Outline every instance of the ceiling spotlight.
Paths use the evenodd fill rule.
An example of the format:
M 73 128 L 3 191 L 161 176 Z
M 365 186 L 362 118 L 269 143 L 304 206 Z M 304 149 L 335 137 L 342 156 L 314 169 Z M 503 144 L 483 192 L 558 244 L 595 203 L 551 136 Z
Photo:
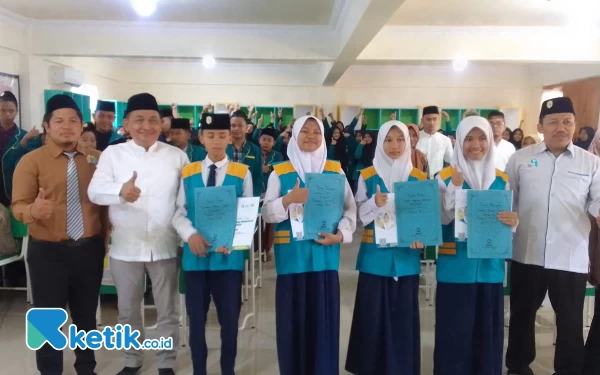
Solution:
M 465 58 L 461 56 L 457 56 L 453 61 L 453 69 L 454 71 L 459 72 L 463 71 L 468 65 L 468 60 Z
M 209 55 L 207 55 L 202 58 L 202 63 L 205 68 L 210 69 L 214 68 L 216 64 L 216 61 L 213 56 Z
M 156 11 L 157 5 L 158 0 L 131 0 L 133 9 L 142 17 L 147 17 L 152 15 Z

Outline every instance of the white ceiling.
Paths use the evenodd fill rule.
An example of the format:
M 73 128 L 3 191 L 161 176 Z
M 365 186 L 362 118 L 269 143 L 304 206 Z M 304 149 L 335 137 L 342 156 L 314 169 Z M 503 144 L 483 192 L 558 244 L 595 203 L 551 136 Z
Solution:
M 599 0 L 406 0 L 389 21 L 389 25 L 425 25 L 448 26 L 561 26 L 569 23 L 569 14 L 579 4 L 598 11 Z M 600 21 L 600 17 L 596 17 L 596 22 Z M 594 13 L 593 11 L 589 12 L 581 11 L 585 13 Z
M 325 25 L 329 24 L 335 0 L 159 0 L 157 12 L 147 20 L 166 22 L 225 23 L 252 24 Z M 46 20 L 83 20 L 106 21 L 135 21 L 141 19 L 132 8 L 130 0 L 0 0 L 0 7 L 28 18 Z

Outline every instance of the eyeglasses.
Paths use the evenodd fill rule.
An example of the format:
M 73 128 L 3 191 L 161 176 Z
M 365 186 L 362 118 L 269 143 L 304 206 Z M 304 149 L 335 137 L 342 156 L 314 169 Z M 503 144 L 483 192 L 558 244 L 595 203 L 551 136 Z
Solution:
M 490 121 L 490 126 L 495 127 L 499 127 L 504 126 L 504 122 L 502 121 Z

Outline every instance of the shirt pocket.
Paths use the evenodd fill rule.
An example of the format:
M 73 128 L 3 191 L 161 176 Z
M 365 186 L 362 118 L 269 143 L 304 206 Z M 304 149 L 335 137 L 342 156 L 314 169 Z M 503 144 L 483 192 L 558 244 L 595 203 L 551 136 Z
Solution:
M 574 170 L 573 171 L 569 170 L 564 175 L 563 181 L 567 186 L 568 190 L 578 196 L 586 196 L 588 195 L 592 177 L 591 178 L 591 174 Z

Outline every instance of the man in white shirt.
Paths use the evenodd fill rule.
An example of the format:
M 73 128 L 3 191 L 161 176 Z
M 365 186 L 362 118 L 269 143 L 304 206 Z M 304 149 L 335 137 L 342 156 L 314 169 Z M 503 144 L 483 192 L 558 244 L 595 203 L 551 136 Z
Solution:
M 157 363 L 160 375 L 174 374 L 173 369 L 175 365 L 179 334 L 179 317 L 177 309 L 178 281 L 178 267 L 177 260 L 178 236 L 172 224 L 183 168 L 188 162 L 187 155 L 178 148 L 157 141 L 161 133 L 161 123 L 156 100 L 151 94 L 139 94 L 129 98 L 123 126 L 131 136 L 133 141 L 106 148 L 102 154 L 88 190 L 89 199 L 95 204 L 109 206 L 109 217 L 112 227 L 110 254 L 110 266 L 118 295 L 119 324 L 130 324 L 132 330 L 141 331 L 140 341 L 144 339 L 142 307 L 146 271 L 151 279 L 154 299 L 157 310 L 157 327 L 158 337 L 173 338 L 172 350 L 157 350 Z M 134 349 L 125 351 L 125 367 L 118 375 L 137 374 L 143 363 L 143 352 Z
M 421 123 L 422 129 L 416 148 L 426 155 L 429 167 L 429 177 L 432 178 L 444 168 L 444 162 L 449 164 L 452 160 L 453 151 L 452 144 L 449 138 L 442 134 L 438 133 L 440 126 L 440 113 L 437 106 L 428 106 L 423 109 L 423 115 Z
M 584 361 L 583 324 L 583 309 L 589 261 L 588 250 L 590 223 L 587 214 L 598 217 L 600 213 L 600 158 L 573 145 L 572 139 L 576 126 L 573 104 L 568 97 L 546 100 L 542 105 L 538 127 L 538 131 L 544 135 L 544 142 L 517 151 L 510 159 L 507 166 L 507 172 L 514 199 L 514 210 L 518 211 L 520 222 L 515 234 L 513 258 L 511 265 L 510 327 L 506 364 L 511 375 L 529 375 L 533 373 L 529 366 L 535 360 L 535 321 L 536 313 L 548 292 L 552 306 L 556 314 L 557 338 L 555 351 L 554 370 L 557 375 L 581 374 Z
M 488 119 L 493 131 L 494 141 L 496 146 L 495 151 L 495 168 L 504 172 L 508 161 L 512 155 L 516 152 L 515 146 L 501 137 L 506 128 L 505 123 L 505 118 L 503 113 L 499 111 L 491 111 L 488 115 Z

